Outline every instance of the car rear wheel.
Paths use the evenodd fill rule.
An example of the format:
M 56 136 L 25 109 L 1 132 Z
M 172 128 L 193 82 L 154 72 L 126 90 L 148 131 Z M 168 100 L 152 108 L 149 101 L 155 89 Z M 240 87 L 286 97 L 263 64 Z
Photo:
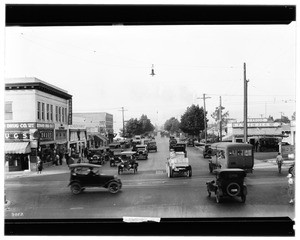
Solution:
M 70 187 L 72 194 L 77 195 L 82 191 L 81 187 L 79 183 L 75 183 L 71 184 L 71 187 Z
M 246 199 L 246 195 L 242 195 L 241 198 L 242 203 L 245 203 Z
M 110 193 L 117 193 L 120 189 L 120 184 L 116 182 L 110 182 L 108 185 L 108 189 Z

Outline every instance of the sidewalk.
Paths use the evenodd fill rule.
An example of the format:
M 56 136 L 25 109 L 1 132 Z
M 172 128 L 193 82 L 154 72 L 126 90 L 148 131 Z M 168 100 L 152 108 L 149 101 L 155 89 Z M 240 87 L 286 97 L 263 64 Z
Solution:
M 70 172 L 68 165 L 66 163 L 65 159 L 63 159 L 62 165 L 57 165 L 59 166 L 53 165 L 47 165 L 45 164 L 41 174 L 38 174 L 36 170 L 34 169 L 33 169 L 30 171 L 19 171 L 9 172 L 5 172 L 5 179 L 17 178 L 26 177 L 33 177 L 58 174 L 66 173 Z M 84 161 L 87 162 L 87 160 L 85 157 Z

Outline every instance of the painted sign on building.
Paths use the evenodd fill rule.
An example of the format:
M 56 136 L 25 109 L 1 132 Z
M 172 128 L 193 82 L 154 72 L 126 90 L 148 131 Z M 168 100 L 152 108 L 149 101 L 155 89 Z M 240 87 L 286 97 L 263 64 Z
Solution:
M 68 107 L 69 111 L 68 116 L 68 125 L 72 125 L 72 99 L 69 99 L 68 102 Z
M 248 121 L 247 126 L 250 127 L 277 127 L 281 126 L 281 123 L 275 122 L 251 122 L 249 123 Z M 244 127 L 244 123 L 242 122 L 240 123 L 232 123 L 232 127 L 235 128 L 240 128 Z
M 5 140 L 28 140 L 30 139 L 30 135 L 29 132 L 21 131 L 8 131 L 10 132 L 5 132 Z

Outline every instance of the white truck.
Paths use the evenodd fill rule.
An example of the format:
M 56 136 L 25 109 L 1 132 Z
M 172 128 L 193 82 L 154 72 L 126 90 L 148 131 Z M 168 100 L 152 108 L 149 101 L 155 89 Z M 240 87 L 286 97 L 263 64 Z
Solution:
M 170 156 L 171 157 L 167 158 L 166 167 L 166 171 L 169 178 L 175 177 L 174 176 L 175 173 L 182 174 L 186 174 L 187 177 L 191 177 L 192 175 L 192 168 L 189 164 L 188 158 L 186 157 L 184 152 L 178 152 L 172 151 L 170 152 Z

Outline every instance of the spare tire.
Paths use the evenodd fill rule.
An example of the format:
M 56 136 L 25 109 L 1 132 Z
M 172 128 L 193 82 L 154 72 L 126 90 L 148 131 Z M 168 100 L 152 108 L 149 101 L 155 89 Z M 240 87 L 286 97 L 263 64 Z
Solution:
M 240 193 L 241 189 L 238 183 L 233 182 L 229 184 L 226 189 L 228 195 L 234 197 L 234 196 L 238 196 Z

